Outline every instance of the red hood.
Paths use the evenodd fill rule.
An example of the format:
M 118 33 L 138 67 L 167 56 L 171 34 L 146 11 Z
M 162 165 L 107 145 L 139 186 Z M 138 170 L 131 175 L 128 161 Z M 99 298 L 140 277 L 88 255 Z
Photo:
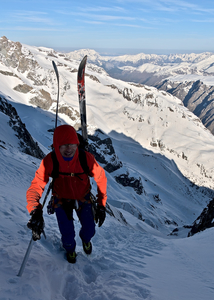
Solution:
M 62 164 L 64 163 L 64 159 L 63 159 L 61 154 L 60 153 L 59 148 L 61 145 L 70 144 L 75 144 L 79 145 L 79 142 L 78 137 L 76 131 L 72 126 L 68 125 L 63 125 L 59 126 L 55 129 L 53 137 L 53 147 L 54 147 L 57 158 L 60 164 Z M 76 157 L 78 151 L 77 150 L 74 157 Z

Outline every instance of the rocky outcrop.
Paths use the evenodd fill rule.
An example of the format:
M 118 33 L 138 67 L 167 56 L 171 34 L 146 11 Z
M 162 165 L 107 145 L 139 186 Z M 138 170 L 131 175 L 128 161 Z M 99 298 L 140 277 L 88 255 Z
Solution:
M 182 100 L 185 106 L 199 118 L 206 127 L 214 134 L 214 102 L 213 104 L 214 96 L 214 86 L 209 86 L 205 85 L 202 81 L 198 80 L 198 81 L 185 82 L 179 83 L 181 82 L 173 82 L 166 80 L 156 86 L 158 89 L 163 90 Z
M 29 92 L 33 89 L 32 87 L 26 84 L 21 85 L 20 83 L 19 86 L 18 84 L 15 88 L 14 86 L 14 90 L 22 93 L 26 93 L 25 94 Z
M 31 97 L 30 103 L 39 107 L 43 109 L 48 110 L 51 106 L 53 102 L 51 96 L 48 92 L 43 89 L 42 89 L 37 92 L 35 92 L 36 96 L 32 98 Z
M 58 113 L 61 113 L 67 115 L 72 121 L 76 121 L 80 119 L 80 117 L 79 112 L 72 107 L 70 106 L 65 105 L 61 105 L 58 110 Z
M 209 228 L 214 227 L 214 199 L 212 199 L 207 206 L 202 212 L 199 217 L 195 220 L 191 229 L 188 234 L 188 237 L 192 236 L 197 233 L 204 230 Z
M 13 42 L 9 40 L 4 36 L 0 38 L 0 59 L 5 65 L 6 66 L 18 69 L 16 70 L 22 73 L 23 73 L 28 70 L 33 69 L 34 69 L 39 66 L 35 59 L 34 58 L 31 52 L 23 48 L 22 44 L 18 42 Z
M 90 144 L 89 145 L 89 152 L 93 154 L 98 162 L 104 165 L 104 169 L 108 172 L 111 173 L 117 170 L 122 167 L 122 163 L 118 158 L 113 147 L 111 139 L 107 136 L 100 130 L 97 130 L 93 136 L 89 135 Z
M 136 178 L 131 176 L 130 178 L 129 173 L 125 174 L 122 174 L 118 176 L 115 176 L 116 182 L 124 186 L 125 187 L 130 187 L 134 189 L 137 194 L 141 195 L 143 193 L 144 189 L 143 187 L 141 178 Z
M 19 141 L 20 150 L 25 153 L 40 159 L 42 159 L 45 155 L 38 145 L 38 143 L 34 141 L 32 137 L 26 128 L 25 124 L 23 123 L 18 115 L 16 110 L 4 97 L 0 96 L 0 111 L 9 117 L 9 125 L 14 131 Z

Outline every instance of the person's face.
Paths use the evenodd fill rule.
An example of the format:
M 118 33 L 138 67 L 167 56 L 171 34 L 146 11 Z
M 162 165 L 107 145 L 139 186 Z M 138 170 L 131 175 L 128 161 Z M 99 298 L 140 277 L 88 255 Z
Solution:
M 77 144 L 64 144 L 66 145 L 61 145 L 59 148 L 59 150 L 62 156 L 65 157 L 73 157 L 75 153 L 77 148 Z

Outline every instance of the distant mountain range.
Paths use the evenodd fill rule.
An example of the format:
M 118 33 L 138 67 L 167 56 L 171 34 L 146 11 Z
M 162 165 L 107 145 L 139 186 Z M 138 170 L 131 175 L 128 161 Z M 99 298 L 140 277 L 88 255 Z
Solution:
M 69 58 L 78 59 L 87 53 L 90 62 L 95 64 L 105 69 L 110 76 L 129 82 L 133 82 L 157 87 L 158 89 L 166 91 L 182 100 L 185 106 L 197 116 L 198 116 L 206 127 L 214 134 L 214 107 L 213 103 L 214 97 L 214 53 L 208 52 L 197 54 L 178 54 L 164 55 L 146 54 L 115 56 L 102 56 L 93 50 L 80 50 L 69 53 Z

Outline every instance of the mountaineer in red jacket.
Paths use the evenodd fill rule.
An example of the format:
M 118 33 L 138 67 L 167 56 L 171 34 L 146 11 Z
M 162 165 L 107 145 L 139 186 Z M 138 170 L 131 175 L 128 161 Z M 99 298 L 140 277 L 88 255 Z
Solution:
M 56 157 L 59 164 L 58 177 L 53 179 L 52 196 L 48 209 L 52 208 L 56 215 L 60 232 L 62 237 L 62 242 L 63 246 L 67 252 L 67 260 L 71 263 L 76 263 L 76 254 L 75 249 L 76 245 L 75 238 L 75 233 L 73 221 L 73 209 L 75 208 L 81 224 L 81 228 L 79 234 L 82 240 L 83 248 L 86 254 L 90 254 L 92 250 L 91 238 L 95 235 L 95 223 L 92 208 L 89 176 L 93 177 L 97 184 L 97 198 L 98 204 L 95 219 L 99 227 L 103 224 L 106 214 L 105 207 L 107 199 L 106 188 L 107 190 L 107 180 L 104 169 L 98 164 L 93 155 L 86 151 L 85 153 L 89 174 L 86 174 L 83 169 L 79 157 L 79 148 L 78 150 L 79 140 L 76 131 L 71 125 L 63 125 L 55 128 L 53 139 L 53 145 Z M 46 185 L 49 181 L 49 177 L 52 177 L 53 165 L 52 153 L 49 153 L 42 161 L 27 192 L 27 208 L 32 218 L 28 221 L 28 226 L 32 231 L 34 240 L 40 239 L 41 234 L 44 228 L 44 224 L 42 206 L 39 201 Z

